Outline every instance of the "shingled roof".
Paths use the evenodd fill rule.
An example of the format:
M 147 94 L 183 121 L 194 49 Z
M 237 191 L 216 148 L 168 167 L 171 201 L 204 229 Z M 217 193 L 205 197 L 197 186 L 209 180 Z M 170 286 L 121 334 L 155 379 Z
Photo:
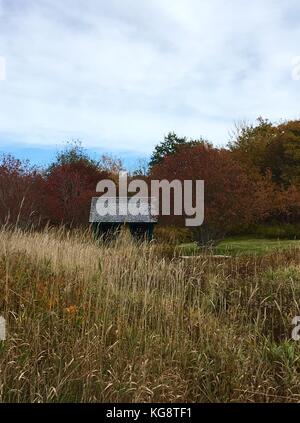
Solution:
M 156 223 L 158 212 L 156 206 L 156 199 L 141 197 L 139 199 L 124 197 L 93 197 L 92 199 L 90 213 L 89 222 L 94 223 Z M 128 209 L 129 200 L 131 204 L 130 208 Z M 102 212 L 107 210 L 106 215 Z M 130 213 L 131 209 L 135 213 Z M 98 213 L 100 209 L 101 213 Z

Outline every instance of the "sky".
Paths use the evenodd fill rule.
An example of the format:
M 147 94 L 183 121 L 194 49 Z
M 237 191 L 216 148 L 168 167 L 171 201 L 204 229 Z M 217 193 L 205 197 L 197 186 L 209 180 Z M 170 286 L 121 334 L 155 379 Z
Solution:
M 295 77 L 295 65 L 300 64 L 300 4 L 297 0 L 180 0 L 0 0 L 0 152 L 12 152 L 17 156 L 30 158 L 35 162 L 47 162 L 68 140 L 79 139 L 92 154 L 111 152 L 128 160 L 149 155 L 155 146 L 170 131 L 189 137 L 203 137 L 217 145 L 226 145 L 236 122 L 242 121 L 253 122 L 259 115 L 274 121 L 299 118 L 300 79 Z

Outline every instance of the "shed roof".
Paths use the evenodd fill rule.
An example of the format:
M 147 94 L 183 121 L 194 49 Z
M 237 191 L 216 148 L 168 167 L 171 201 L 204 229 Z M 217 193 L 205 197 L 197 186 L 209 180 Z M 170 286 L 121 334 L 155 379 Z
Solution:
M 135 196 L 130 198 L 126 197 L 93 197 L 92 199 L 90 213 L 89 222 L 94 223 L 98 222 L 101 223 L 156 223 L 158 214 L 157 205 L 156 206 L 157 200 L 152 197 L 137 197 Z

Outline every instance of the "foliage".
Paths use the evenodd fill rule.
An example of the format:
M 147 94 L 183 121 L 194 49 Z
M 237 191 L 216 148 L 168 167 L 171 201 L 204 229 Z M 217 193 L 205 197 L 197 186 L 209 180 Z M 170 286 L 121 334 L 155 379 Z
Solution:
M 57 153 L 55 161 L 49 166 L 46 172 L 50 174 L 55 168 L 67 165 L 71 165 L 79 163 L 83 164 L 87 168 L 91 168 L 98 169 L 99 165 L 98 162 L 90 158 L 83 146 L 80 140 L 74 140 L 67 143 L 65 148 Z
M 113 175 L 118 175 L 119 173 L 120 172 L 124 170 L 124 166 L 122 160 L 109 154 L 105 154 L 103 155 L 102 155 L 99 162 L 98 161 L 98 166 L 101 171 L 109 173 Z
M 63 223 L 70 226 L 86 226 L 88 221 L 91 198 L 96 195 L 96 185 L 102 179 L 107 179 L 111 176 L 106 172 L 104 172 L 84 161 L 68 163 L 54 167 L 48 174 L 45 183 L 47 195 L 45 201 L 45 213 L 49 221 L 53 224 L 58 224 Z
M 31 168 L 28 161 L 21 161 L 10 155 L 5 155 L 1 157 L 0 166 L 0 224 L 17 224 L 22 227 L 28 227 L 32 225 L 36 226 L 41 224 L 42 216 L 44 185 L 44 180 L 39 172 L 35 169 Z
M 49 230 L 40 233 L 2 230 L 0 232 L 0 244 L 3 249 L 0 258 L 0 279 L 7 282 L 0 285 L 1 314 L 7 319 L 8 338 L 0 349 L 1 382 L 0 402 L 46 402 L 50 403 L 77 402 L 131 403 L 140 402 L 162 403 L 169 402 L 299 402 L 299 366 L 300 344 L 291 339 L 292 318 L 299 315 L 298 301 L 300 294 L 299 250 L 276 251 L 265 256 L 242 256 L 224 260 L 210 255 L 186 260 L 175 256 L 170 260 L 158 255 L 160 245 L 135 245 L 125 238 L 114 244 L 102 245 L 94 243 L 87 233 Z
M 205 181 L 205 223 L 193 233 L 197 241 L 203 244 L 222 239 L 227 233 L 239 233 L 237 228 L 247 228 L 255 224 L 270 224 L 274 221 L 284 224 L 296 224 L 300 218 L 300 121 L 289 121 L 276 125 L 260 117 L 256 125 L 242 124 L 238 126 L 227 149 L 214 147 L 202 138 L 195 140 L 169 133 L 161 144 L 155 147 L 149 166 L 143 160 L 130 179 L 138 177 L 149 183 L 151 179 L 184 180 L 196 180 L 201 179 Z M 102 179 L 112 179 L 118 183 L 118 173 L 124 169 L 122 161 L 111 155 L 104 155 L 97 161 L 90 158 L 80 141 L 73 141 L 57 154 L 55 161 L 43 172 L 31 167 L 28 162 L 22 162 L 10 156 L 4 156 L 0 164 L 0 221 L 25 226 L 42 226 L 49 222 L 56 225 L 87 226 L 91 196 L 95 195 L 96 184 Z M 175 216 L 160 219 L 162 224 L 181 226 L 183 219 Z
M 192 232 L 189 228 L 185 228 L 174 226 L 169 226 L 167 227 L 158 225 L 155 229 L 154 237 L 158 242 L 177 245 L 182 243 L 191 241 L 193 238 Z
M 266 218 L 270 212 L 274 191 L 272 183 L 268 178 L 258 175 L 254 178 L 249 176 L 245 170 L 232 156 L 227 150 L 214 148 L 206 144 L 200 144 L 195 146 L 183 148 L 177 153 L 166 157 L 162 162 L 154 167 L 151 175 L 152 179 L 182 180 L 205 180 L 205 224 L 199 229 L 199 240 L 218 238 L 223 236 L 237 224 L 248 224 Z M 171 220 L 178 224 L 183 221 L 181 217 L 172 216 Z M 168 216 L 167 222 L 171 221 Z
M 0 165 L 0 223 L 16 224 L 22 227 L 28 227 L 32 225 L 36 227 L 44 226 L 48 223 L 56 225 L 64 224 L 70 226 L 87 226 L 91 199 L 96 193 L 96 185 L 102 179 L 107 179 L 115 176 L 99 167 L 103 161 L 96 162 L 89 157 L 79 142 L 68 143 L 64 150 L 58 153 L 55 161 L 43 173 L 30 166 L 29 162 L 23 162 L 9 155 L 3 156 Z
M 243 124 L 238 127 L 229 144 L 229 147 L 238 160 L 245 164 L 248 169 L 255 168 L 262 174 L 266 174 L 270 170 L 274 182 L 280 186 L 283 185 L 285 188 L 292 184 L 300 186 L 300 121 L 289 121 L 276 125 L 259 117 L 257 126 L 251 125 Z
M 192 147 L 199 144 L 209 144 L 204 139 L 194 140 L 189 140 L 185 137 L 181 137 L 177 136 L 174 132 L 170 132 L 166 137 L 165 135 L 164 141 L 156 146 L 150 160 L 149 166 L 151 170 L 155 166 L 161 163 L 165 157 L 172 155 L 176 153 L 183 147 Z

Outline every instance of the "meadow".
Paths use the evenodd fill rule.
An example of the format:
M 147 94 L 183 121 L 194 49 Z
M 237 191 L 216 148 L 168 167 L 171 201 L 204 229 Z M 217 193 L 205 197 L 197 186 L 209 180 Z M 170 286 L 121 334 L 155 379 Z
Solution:
M 280 239 L 272 239 L 260 238 L 249 235 L 250 236 L 241 236 L 229 237 L 224 239 L 211 249 L 211 253 L 217 255 L 258 255 L 263 255 L 293 248 L 300 248 L 300 240 Z M 177 246 L 177 250 L 183 255 L 185 254 L 195 256 L 203 253 L 194 241 L 190 243 L 184 243 Z
M 293 317 L 299 315 L 300 285 L 300 250 L 298 244 L 291 243 L 283 248 L 269 249 L 260 254 L 233 254 L 231 258 L 215 257 L 214 252 L 204 252 L 200 255 L 183 259 L 175 248 L 162 243 L 136 244 L 125 233 L 117 241 L 106 244 L 94 240 L 90 233 L 48 228 L 39 232 L 2 228 L 0 232 L 0 311 L 7 321 L 7 340 L 0 342 L 0 402 L 288 402 L 298 402 L 300 398 L 300 341 L 291 340 Z

